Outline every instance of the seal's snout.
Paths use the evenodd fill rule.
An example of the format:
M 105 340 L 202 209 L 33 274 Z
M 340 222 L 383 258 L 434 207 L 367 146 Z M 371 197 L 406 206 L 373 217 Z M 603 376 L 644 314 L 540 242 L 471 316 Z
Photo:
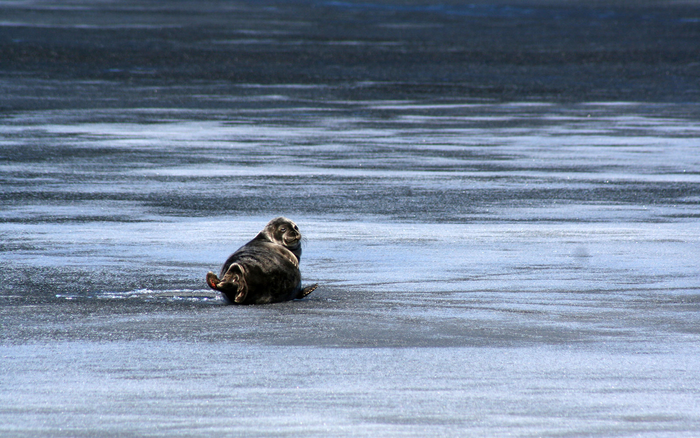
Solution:
M 289 233 L 290 234 L 290 238 L 292 242 L 299 242 L 302 238 L 302 236 L 297 225 L 292 223 L 292 228 Z
M 286 246 L 292 246 L 297 244 L 302 240 L 302 236 L 300 232 L 299 232 L 297 228 L 296 230 L 289 230 L 283 237 L 283 241 Z

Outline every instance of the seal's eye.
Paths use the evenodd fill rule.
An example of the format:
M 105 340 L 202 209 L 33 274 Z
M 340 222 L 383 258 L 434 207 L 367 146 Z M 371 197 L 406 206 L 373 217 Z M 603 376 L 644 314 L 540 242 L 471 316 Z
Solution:
M 286 228 L 284 227 L 282 227 L 278 230 L 282 233 L 285 233 L 286 232 Z

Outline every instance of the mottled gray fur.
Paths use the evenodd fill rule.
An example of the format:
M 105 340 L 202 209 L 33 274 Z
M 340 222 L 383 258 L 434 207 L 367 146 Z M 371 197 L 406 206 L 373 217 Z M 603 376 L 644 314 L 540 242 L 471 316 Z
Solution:
M 296 223 L 283 217 L 279 217 L 270 221 L 258 235 L 231 255 L 224 264 L 218 278 L 213 272 L 209 272 L 206 277 L 207 283 L 211 288 L 220 291 L 229 303 L 238 304 L 262 304 L 279 302 L 303 298 L 316 289 L 316 284 L 302 289 L 299 262 L 301 255 L 301 234 Z

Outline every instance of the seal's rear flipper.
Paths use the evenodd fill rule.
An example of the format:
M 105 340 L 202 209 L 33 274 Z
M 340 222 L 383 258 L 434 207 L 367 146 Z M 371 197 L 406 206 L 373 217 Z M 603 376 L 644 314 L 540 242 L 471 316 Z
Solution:
M 213 272 L 209 271 L 206 275 L 206 281 L 209 287 L 215 290 L 218 290 L 218 285 L 220 281 L 219 279 Z
M 318 284 L 313 284 L 313 285 L 305 287 L 297 294 L 296 299 L 301 299 L 307 296 L 315 290 L 318 286 Z
M 247 285 L 244 278 L 242 267 L 238 263 L 230 266 L 225 275 L 220 279 L 211 271 L 207 273 L 206 280 L 209 287 L 222 293 L 227 301 L 231 302 L 240 303 L 245 300 L 247 293 Z
M 240 304 L 245 300 L 248 291 L 247 284 L 245 280 L 245 272 L 243 267 L 237 263 L 230 265 L 223 278 L 216 288 L 223 293 L 227 300 Z

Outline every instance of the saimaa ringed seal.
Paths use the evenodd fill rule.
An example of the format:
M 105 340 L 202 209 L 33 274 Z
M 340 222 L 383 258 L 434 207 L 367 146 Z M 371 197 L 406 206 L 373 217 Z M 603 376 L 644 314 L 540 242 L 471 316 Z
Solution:
M 234 304 L 266 304 L 304 298 L 316 289 L 317 284 L 302 288 L 299 262 L 301 255 L 301 234 L 295 222 L 283 217 L 279 217 L 270 221 L 256 237 L 228 257 L 221 270 L 220 279 L 211 271 L 206 274 L 207 284 L 213 289 L 221 292 L 227 301 Z

